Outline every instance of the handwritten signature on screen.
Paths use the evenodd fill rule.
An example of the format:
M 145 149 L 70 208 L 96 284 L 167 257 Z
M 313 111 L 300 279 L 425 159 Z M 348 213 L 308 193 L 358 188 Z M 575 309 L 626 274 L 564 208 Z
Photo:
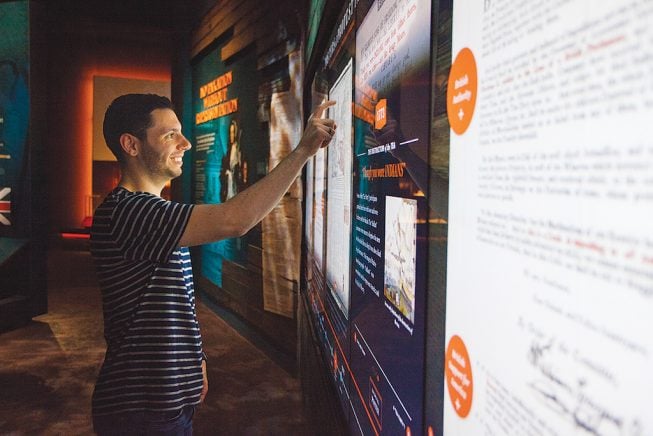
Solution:
M 644 434 L 639 422 L 635 420 L 630 423 L 625 423 L 626 419 L 591 398 L 585 391 L 587 382 L 584 378 L 572 375 L 564 375 L 554 364 L 555 350 L 553 338 L 546 341 L 534 340 L 528 352 L 528 360 L 538 371 L 540 377 L 529 384 L 542 402 L 552 410 L 573 423 L 578 429 L 593 435 L 620 435 L 639 436 Z

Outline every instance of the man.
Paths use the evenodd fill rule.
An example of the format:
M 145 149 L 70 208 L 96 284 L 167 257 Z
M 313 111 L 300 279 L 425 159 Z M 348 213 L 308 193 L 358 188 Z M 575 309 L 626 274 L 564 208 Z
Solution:
M 222 204 L 193 205 L 170 202 L 161 198 L 160 193 L 167 182 L 181 174 L 183 154 L 192 146 L 181 132 L 181 125 L 167 98 L 154 95 L 130 94 L 119 97 L 111 103 L 105 114 L 104 135 L 108 146 L 116 156 L 121 168 L 121 181 L 96 210 L 91 231 L 91 250 L 96 266 L 103 301 L 104 323 L 107 352 L 93 394 L 94 429 L 99 435 L 121 434 L 192 434 L 192 419 L 195 407 L 202 402 L 209 388 L 199 326 L 196 317 L 191 261 L 187 247 L 243 235 L 272 210 L 290 186 L 308 159 L 331 140 L 336 128 L 333 120 L 321 118 L 323 111 L 335 102 L 327 102 L 319 106 L 311 117 L 296 149 L 262 180 Z

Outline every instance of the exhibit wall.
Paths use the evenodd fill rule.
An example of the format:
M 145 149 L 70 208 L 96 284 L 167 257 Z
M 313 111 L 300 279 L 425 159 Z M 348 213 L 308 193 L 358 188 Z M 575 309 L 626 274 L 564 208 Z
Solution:
M 29 223 L 30 187 L 28 177 L 28 150 L 29 96 L 29 9 L 27 1 L 16 1 L 0 4 L 0 215 L 0 236 L 25 236 Z
M 311 108 L 328 98 L 337 102 L 327 113 L 339 126 L 332 142 L 307 164 L 301 297 L 307 313 L 301 324 L 313 334 L 300 342 L 300 358 L 320 365 L 348 433 L 365 435 L 396 434 L 542 434 L 645 435 L 653 432 L 648 400 L 651 387 L 653 260 L 650 220 L 653 216 L 653 141 L 645 126 L 653 114 L 653 3 L 629 0 L 600 3 L 578 0 L 550 3 L 498 1 L 352 0 L 326 3 L 341 12 L 317 26 L 331 37 L 311 41 L 304 89 L 305 107 Z M 313 404 L 316 385 L 314 369 L 300 365 L 307 404 Z M 340 429 L 333 425 L 325 432 L 336 435 Z
M 263 177 L 295 148 L 303 132 L 302 92 L 304 67 L 298 20 L 299 12 L 291 2 L 263 6 L 252 0 L 242 2 L 218 1 L 194 31 L 191 44 L 190 98 L 192 126 L 190 136 L 193 140 L 190 189 L 192 201 L 197 204 L 224 203 Z M 296 327 L 297 295 L 299 290 L 303 199 L 303 181 L 298 177 L 276 207 L 253 229 L 243 236 L 203 245 L 194 255 L 198 288 L 221 306 L 232 311 L 255 327 L 284 353 L 294 355 L 297 334 Z
M 210 204 L 223 203 L 246 188 L 250 183 L 249 177 L 255 178 L 255 172 L 250 176 L 249 170 L 256 167 L 255 154 L 259 149 L 262 139 L 258 129 L 251 129 L 257 125 L 256 118 L 257 96 L 255 88 L 250 85 L 257 82 L 255 63 L 256 59 L 251 53 L 228 67 L 220 61 L 219 46 L 207 54 L 193 69 L 194 109 L 195 114 L 193 159 L 195 163 L 194 172 L 194 204 Z M 232 238 L 202 246 L 201 274 L 219 286 L 223 285 L 223 261 L 242 262 L 245 257 L 246 238 Z
M 43 6 L 25 1 L 0 2 L 0 331 L 25 325 L 32 317 L 47 312 L 46 273 L 46 227 L 47 223 L 44 190 L 44 125 L 42 121 L 46 112 L 44 71 L 48 62 L 43 45 L 45 34 L 42 28 L 31 23 L 40 22 L 43 17 Z

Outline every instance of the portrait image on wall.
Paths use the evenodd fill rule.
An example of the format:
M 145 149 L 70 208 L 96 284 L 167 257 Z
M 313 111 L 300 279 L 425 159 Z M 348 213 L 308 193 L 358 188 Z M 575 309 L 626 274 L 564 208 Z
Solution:
M 246 186 L 247 182 L 247 162 L 243 160 L 240 141 L 242 133 L 237 120 L 231 119 L 228 130 L 228 142 L 226 152 L 224 155 L 220 173 L 221 187 L 221 201 L 224 202 L 234 196 Z
M 410 322 L 414 322 L 415 307 L 416 243 L 417 234 L 416 230 L 417 210 L 417 201 L 413 199 L 387 196 L 386 201 L 385 230 L 385 256 L 384 279 L 384 295 Z

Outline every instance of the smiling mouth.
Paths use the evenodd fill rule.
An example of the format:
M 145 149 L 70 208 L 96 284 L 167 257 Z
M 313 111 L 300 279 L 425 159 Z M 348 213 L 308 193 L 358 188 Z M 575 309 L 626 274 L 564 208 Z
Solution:
M 172 159 L 175 163 L 180 164 L 184 163 L 183 162 L 183 158 L 181 157 L 172 157 Z

